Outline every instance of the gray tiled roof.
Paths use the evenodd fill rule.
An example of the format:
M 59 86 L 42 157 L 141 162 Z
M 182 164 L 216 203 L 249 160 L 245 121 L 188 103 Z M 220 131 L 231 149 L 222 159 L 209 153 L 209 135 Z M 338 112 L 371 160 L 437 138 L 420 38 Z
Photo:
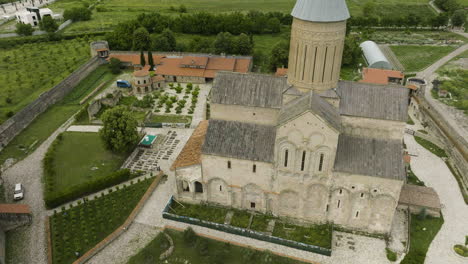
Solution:
M 307 21 L 320 22 L 333 22 L 347 20 L 350 16 L 345 0 L 297 0 L 297 1 L 291 15 L 296 18 Z
M 219 120 L 210 120 L 205 140 L 202 149 L 202 153 L 204 154 L 235 158 L 247 160 L 258 161 L 270 163 L 274 163 L 274 149 L 276 133 L 276 129 L 274 126 L 270 126 L 247 123 Z
M 282 104 L 282 92 L 288 87 L 286 78 L 269 75 L 248 73 L 218 72 L 215 79 L 212 90 L 212 97 L 211 102 L 216 104 L 237 105 L 267 108 L 281 108 Z
M 354 116 L 378 119 L 399 121 L 406 122 L 407 120 L 409 89 L 398 85 L 381 85 L 344 81 L 339 81 L 338 92 L 341 98 L 340 107 L 340 113 L 343 115 Z
M 403 156 L 403 146 L 401 140 L 389 140 L 366 138 L 362 138 L 344 134 L 340 134 L 339 139 L 334 167 L 334 171 L 392 179 L 399 180 L 405 180 L 405 174 Z
M 320 117 L 326 122 L 340 132 L 341 125 L 341 121 L 340 116 L 337 109 L 330 104 L 318 95 L 312 92 L 310 92 L 303 96 L 288 103 L 280 112 L 278 123 L 283 124 L 289 120 L 294 118 L 309 110 Z

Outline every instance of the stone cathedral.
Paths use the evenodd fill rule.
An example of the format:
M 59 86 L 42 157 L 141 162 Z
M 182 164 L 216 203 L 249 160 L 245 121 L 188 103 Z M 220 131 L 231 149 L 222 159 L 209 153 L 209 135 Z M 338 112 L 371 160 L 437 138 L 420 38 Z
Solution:
M 403 157 L 403 136 L 407 113 L 408 91 L 405 87 L 394 85 L 376 85 L 339 80 L 346 28 L 346 20 L 350 17 L 345 0 L 298 0 L 292 12 L 293 19 L 288 71 L 287 78 L 261 74 L 220 72 L 216 75 L 211 93 L 211 120 L 201 122 L 172 166 L 176 176 L 175 197 L 182 201 L 194 203 L 204 202 L 266 213 L 304 223 L 319 223 L 330 222 L 347 229 L 384 234 L 389 233 L 402 186 L 406 180 Z

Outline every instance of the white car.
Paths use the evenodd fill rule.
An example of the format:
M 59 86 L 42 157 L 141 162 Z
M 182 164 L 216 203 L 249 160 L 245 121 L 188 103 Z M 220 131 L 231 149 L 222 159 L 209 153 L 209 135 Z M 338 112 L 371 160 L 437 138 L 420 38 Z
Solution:
M 24 198 L 24 189 L 21 183 L 17 183 L 16 185 L 15 183 L 14 195 L 14 199 L 15 201 L 20 200 Z

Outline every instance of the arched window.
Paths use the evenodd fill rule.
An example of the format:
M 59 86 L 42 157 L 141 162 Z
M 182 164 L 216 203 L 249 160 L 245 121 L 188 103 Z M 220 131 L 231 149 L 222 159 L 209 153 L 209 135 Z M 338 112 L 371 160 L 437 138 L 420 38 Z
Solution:
M 137 84 L 140 84 L 140 80 L 136 81 L 139 83 Z
M 182 188 L 184 192 L 190 192 L 190 188 L 188 182 L 186 181 L 182 181 Z
M 289 155 L 288 149 L 286 149 L 284 155 L 284 167 L 288 167 L 288 153 Z
M 301 167 L 301 171 L 304 171 L 305 167 L 306 152 L 307 151 L 303 151 L 302 156 Z
M 203 193 L 203 185 L 201 183 L 197 181 L 196 183 L 195 181 L 195 192 L 198 193 Z
M 320 155 L 319 164 L 318 170 L 320 173 L 323 169 L 324 158 L 324 154 L 322 152 Z
M 222 191 L 222 185 L 219 186 L 219 191 Z

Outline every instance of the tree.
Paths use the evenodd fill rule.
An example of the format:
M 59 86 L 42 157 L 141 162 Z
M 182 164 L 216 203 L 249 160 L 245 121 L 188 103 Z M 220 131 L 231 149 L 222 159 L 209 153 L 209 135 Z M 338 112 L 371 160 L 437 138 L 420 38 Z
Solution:
M 146 62 L 145 57 L 143 51 L 141 51 L 140 54 L 140 64 L 143 68 L 146 64 Z
M 19 22 L 19 23 L 16 24 L 16 28 L 15 32 L 20 35 L 25 36 L 31 36 L 34 31 L 32 25 Z
M 133 146 L 137 143 L 138 137 L 137 127 L 138 123 L 132 114 L 128 111 L 126 107 L 122 106 L 118 106 L 104 112 L 102 116 L 103 127 L 99 132 L 101 138 L 104 143 L 105 147 L 110 150 L 117 153 L 122 153 L 130 151 Z
M 185 5 L 180 5 L 179 10 L 180 13 L 187 13 L 187 9 Z
M 91 19 L 92 11 L 89 9 L 85 7 L 74 7 L 76 8 L 66 9 L 64 12 L 63 16 L 65 20 L 69 20 L 70 19 L 74 21 L 74 22 L 79 21 L 86 21 Z
M 273 48 L 270 55 L 270 69 L 274 71 L 276 68 L 281 67 L 287 67 L 288 63 L 289 53 L 289 41 L 279 41 Z
M 153 56 L 151 51 L 148 51 L 148 65 L 150 65 L 150 70 L 153 70 L 154 66 L 154 61 Z
M 176 44 L 176 39 L 173 32 L 168 28 L 165 28 L 161 34 L 162 37 L 166 39 L 168 43 L 171 50 L 171 51 L 176 49 L 177 43 Z
M 164 51 L 172 51 L 176 50 L 177 46 L 177 44 L 176 40 L 172 31 L 166 28 L 161 34 L 157 35 L 152 38 L 152 48 L 153 50 Z
M 121 69 L 120 70 L 121 62 L 119 59 L 115 58 L 111 58 L 109 64 L 109 68 L 113 74 L 117 74 L 120 73 Z
M 363 7 L 363 13 L 364 17 L 367 17 L 376 15 L 376 6 L 374 2 L 367 2 Z
M 272 33 L 279 33 L 281 29 L 281 23 L 279 19 L 274 17 L 269 19 L 268 20 L 265 26 L 264 24 L 263 27 L 265 27 L 267 32 Z
M 466 20 L 466 14 L 464 10 L 458 10 L 454 12 L 451 19 L 452 23 L 453 26 L 458 27 L 463 26 Z
M 356 64 L 361 55 L 361 49 L 359 46 L 359 40 L 356 36 L 350 35 L 346 37 L 345 41 L 342 64 L 345 65 L 352 65 Z
M 133 34 L 133 45 L 132 49 L 135 50 L 147 50 L 151 41 L 149 32 L 144 27 L 140 27 L 134 31 Z
M 43 17 L 39 24 L 40 29 L 47 32 L 48 33 L 52 33 L 58 30 L 58 25 L 56 21 L 50 16 L 46 16 L 44 17 Z
M 217 36 L 214 42 L 214 46 L 215 52 L 219 54 L 224 53 L 231 53 L 233 52 L 234 40 L 232 35 L 228 32 L 222 32 L 217 35 Z
M 196 36 L 192 38 L 188 45 L 188 51 L 191 52 L 211 53 L 213 52 L 213 47 L 212 49 L 213 43 L 213 42 L 206 38 L 203 38 L 199 36 Z
M 439 15 L 430 19 L 430 23 L 433 28 L 439 28 L 447 25 L 449 21 L 449 17 L 448 17 L 447 13 L 440 13 Z
M 234 46 L 233 50 L 235 54 L 246 55 L 250 55 L 252 52 L 253 48 L 253 44 L 250 38 L 246 34 L 242 33 L 235 39 Z

